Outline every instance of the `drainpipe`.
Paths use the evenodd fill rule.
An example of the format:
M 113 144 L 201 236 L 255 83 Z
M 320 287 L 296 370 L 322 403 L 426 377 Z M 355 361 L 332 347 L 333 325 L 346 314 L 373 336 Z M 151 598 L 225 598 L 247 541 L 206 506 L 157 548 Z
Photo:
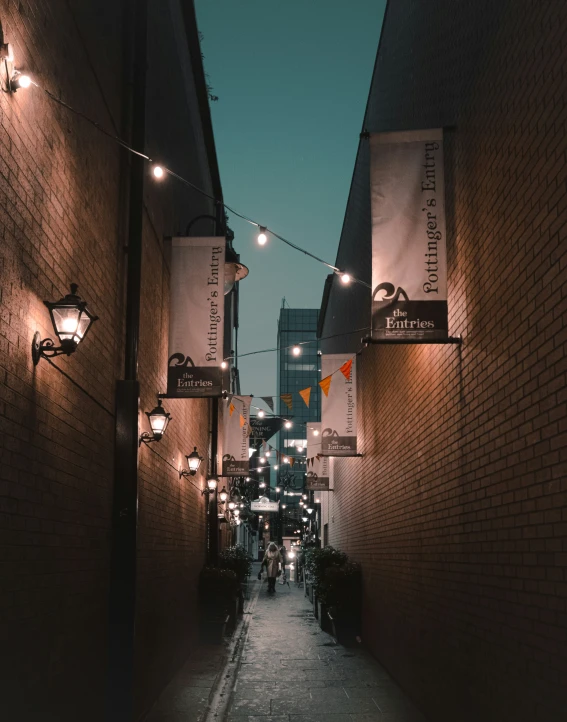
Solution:
M 128 215 L 128 235 L 126 285 L 125 362 L 124 379 L 117 381 L 116 394 L 115 449 L 109 601 L 109 653 L 106 719 L 110 722 L 132 722 L 134 713 L 133 701 L 137 543 L 139 404 L 138 355 L 140 319 L 143 216 L 143 194 L 145 171 L 145 162 L 139 156 L 130 155 Z M 133 64 L 131 110 L 131 145 L 142 153 L 145 147 L 147 36 L 148 0 L 124 0 L 126 27 L 133 27 L 133 34 L 129 38 L 133 52 Z

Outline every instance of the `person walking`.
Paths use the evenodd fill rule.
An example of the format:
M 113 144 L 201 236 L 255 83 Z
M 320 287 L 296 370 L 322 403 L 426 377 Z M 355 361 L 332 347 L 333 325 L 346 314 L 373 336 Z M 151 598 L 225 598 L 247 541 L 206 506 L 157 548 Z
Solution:
M 281 555 L 275 543 L 271 542 L 268 547 L 261 565 L 266 567 L 268 582 L 268 593 L 274 593 L 275 591 L 276 579 L 280 572 L 279 566 L 282 561 Z

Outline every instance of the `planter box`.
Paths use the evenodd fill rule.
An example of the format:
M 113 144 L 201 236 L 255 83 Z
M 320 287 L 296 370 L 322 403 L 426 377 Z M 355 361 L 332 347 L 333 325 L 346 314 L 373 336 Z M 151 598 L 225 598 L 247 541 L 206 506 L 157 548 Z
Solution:
M 221 644 L 225 636 L 227 625 L 231 615 L 227 615 L 224 617 L 220 617 L 208 619 L 202 619 L 200 623 L 200 637 L 201 641 L 211 644 Z
M 319 605 L 316 594 L 317 593 L 313 592 L 313 605 L 314 617 L 319 620 Z
M 337 643 L 346 646 L 352 646 L 356 644 L 357 628 L 357 623 L 338 618 L 333 618 L 332 614 L 327 611 L 327 616 L 331 625 L 330 633 L 335 639 Z
M 318 618 L 320 627 L 323 631 L 331 633 L 331 623 L 327 611 L 326 605 L 325 605 L 319 601 L 317 602 L 318 612 Z

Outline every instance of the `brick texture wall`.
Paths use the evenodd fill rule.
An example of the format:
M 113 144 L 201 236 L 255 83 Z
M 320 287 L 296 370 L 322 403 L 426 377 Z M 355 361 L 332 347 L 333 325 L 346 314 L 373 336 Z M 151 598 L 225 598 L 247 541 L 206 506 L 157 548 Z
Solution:
M 391 0 L 364 126 L 371 131 L 455 125 L 447 134 L 446 157 L 450 333 L 463 335 L 463 346 L 368 347 L 358 364 L 360 459 L 334 460 L 335 489 L 328 502 L 329 541 L 362 562 L 364 578 L 364 641 L 433 721 L 512 720 L 563 721 L 567 702 L 567 454 L 566 330 L 567 194 L 565 77 L 567 9 L 562 2 L 466 2 Z M 339 255 L 344 260 L 368 265 L 370 244 L 367 151 L 362 140 Z M 322 335 L 347 330 L 369 318 L 365 299 L 347 315 L 334 288 Z M 341 350 L 330 343 L 323 351 Z
M 118 147 L 80 118 L 52 102 L 35 87 L 12 94 L 0 93 L 0 560 L 0 621 L 2 716 L 15 722 L 32 719 L 98 721 L 103 718 L 107 639 L 108 575 L 113 467 L 115 383 L 123 374 L 125 266 L 128 160 Z M 205 557 L 205 502 L 200 493 L 208 465 L 192 480 L 180 479 L 177 470 L 195 445 L 206 458 L 210 447 L 208 401 L 172 401 L 165 404 L 174 418 L 162 443 L 140 449 L 136 699 L 137 715 L 146 710 L 190 650 L 196 634 L 196 580 Z M 79 3 L 0 0 L 0 16 L 5 40 L 14 45 L 17 67 L 115 134 L 127 135 L 122 4 L 105 0 Z M 148 147 L 201 187 L 212 188 L 204 136 L 189 54 L 184 46 L 179 2 L 151 3 L 150 93 L 148 100 Z M 148 179 L 144 222 L 142 319 L 140 345 L 140 431 L 149 428 L 144 412 L 154 407 L 157 393 L 165 389 L 169 302 L 169 266 L 163 237 L 180 232 L 192 217 L 213 210 L 207 201 L 168 182 L 156 188 Z M 45 338 L 53 334 L 43 299 L 56 300 L 66 293 L 71 282 L 79 283 L 79 292 L 100 319 L 72 358 L 60 357 L 54 362 L 91 395 L 94 401 L 44 360 L 33 367 L 30 346 L 36 330 Z M 186 91 L 166 94 L 165 79 Z

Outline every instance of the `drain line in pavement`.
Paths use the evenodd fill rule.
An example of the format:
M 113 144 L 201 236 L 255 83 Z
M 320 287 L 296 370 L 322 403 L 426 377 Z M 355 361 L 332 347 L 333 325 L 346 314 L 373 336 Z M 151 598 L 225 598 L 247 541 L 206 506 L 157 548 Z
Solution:
M 225 718 L 232 696 L 236 682 L 244 647 L 252 617 L 255 610 L 262 584 L 257 584 L 257 588 L 235 631 L 233 639 L 230 644 L 226 662 L 221 672 L 217 677 L 218 681 L 210 699 L 209 704 L 201 722 L 221 722 Z

